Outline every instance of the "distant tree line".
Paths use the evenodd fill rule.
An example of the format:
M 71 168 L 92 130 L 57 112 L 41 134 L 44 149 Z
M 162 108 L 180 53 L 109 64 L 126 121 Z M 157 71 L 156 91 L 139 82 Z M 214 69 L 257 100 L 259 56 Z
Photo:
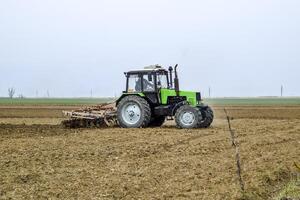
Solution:
M 15 94 L 15 90 L 12 86 L 11 88 L 8 88 L 8 95 L 10 99 L 11 97 L 11 100 L 14 96 Z
M 8 97 L 11 99 L 15 98 L 14 97 L 16 92 L 15 88 L 11 87 L 12 88 L 8 88 Z M 24 94 L 20 94 L 19 93 L 18 98 L 22 98 L 20 99 L 26 98 L 22 95 Z

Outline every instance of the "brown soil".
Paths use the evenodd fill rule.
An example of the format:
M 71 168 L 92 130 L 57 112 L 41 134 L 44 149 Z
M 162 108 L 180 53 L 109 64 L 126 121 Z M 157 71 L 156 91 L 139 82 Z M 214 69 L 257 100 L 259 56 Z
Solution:
M 176 129 L 173 122 L 169 122 L 161 128 L 137 129 L 123 129 L 119 128 L 101 129 L 65 129 L 57 125 L 62 108 L 15 108 L 1 107 L 0 112 L 0 184 L 0 199 L 152 199 L 233 199 L 242 198 L 237 179 L 234 156 L 234 150 L 231 146 L 227 125 L 221 107 L 215 107 L 216 119 L 211 129 L 185 130 Z M 254 199 L 269 199 L 273 197 L 281 186 L 287 179 L 295 161 L 300 161 L 300 107 L 228 107 L 228 112 L 233 119 L 232 125 L 239 136 L 243 175 L 246 186 L 246 194 L 243 198 Z M 18 119 L 25 121 L 20 124 Z
M 79 107 L 74 107 L 66 106 L 68 107 L 58 106 L 0 106 L 0 118 L 58 118 L 63 117 L 62 112 L 62 110 L 71 110 L 76 109 Z
M 238 118 L 246 118 L 259 119 L 263 118 L 268 119 L 300 119 L 300 106 L 282 106 L 278 107 L 272 106 L 226 106 L 225 108 L 229 110 L 231 117 Z M 62 111 L 65 110 L 75 110 L 81 108 L 74 106 L 0 106 L 0 119 L 9 118 L 63 118 Z M 216 106 L 215 105 L 214 110 L 216 114 L 216 118 L 224 119 L 224 113 L 223 111 L 224 107 Z

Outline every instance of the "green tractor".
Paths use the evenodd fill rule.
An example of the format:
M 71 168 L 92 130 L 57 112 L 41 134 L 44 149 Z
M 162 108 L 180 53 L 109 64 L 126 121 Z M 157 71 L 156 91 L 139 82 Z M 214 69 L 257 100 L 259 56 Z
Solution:
M 153 65 L 140 70 L 129 71 L 125 73 L 126 79 L 126 89 L 116 103 L 117 107 L 117 120 L 119 125 L 124 128 L 155 127 L 161 126 L 165 121 L 167 117 L 171 118 L 175 118 L 176 123 L 179 128 L 208 128 L 213 121 L 214 115 L 212 109 L 208 106 L 202 103 L 201 95 L 200 92 L 180 91 L 177 70 L 178 65 L 176 65 L 174 69 L 171 67 L 167 70 L 158 65 Z M 173 81 L 173 70 L 175 75 Z
M 153 65 L 140 70 L 129 71 L 125 73 L 126 79 L 126 89 L 114 104 L 106 104 L 78 110 L 68 111 L 63 111 L 64 115 L 72 118 L 61 123 L 66 127 L 76 128 L 79 127 L 100 127 L 104 126 L 109 127 L 118 125 L 124 128 L 135 128 L 158 127 L 162 125 L 167 118 L 171 119 L 175 118 L 176 123 L 179 128 L 208 128 L 213 121 L 214 116 L 212 109 L 208 106 L 202 103 L 200 92 L 180 91 L 177 70 L 178 64 L 175 68 L 171 67 L 167 70 L 157 65 Z M 173 81 L 173 73 L 175 75 Z

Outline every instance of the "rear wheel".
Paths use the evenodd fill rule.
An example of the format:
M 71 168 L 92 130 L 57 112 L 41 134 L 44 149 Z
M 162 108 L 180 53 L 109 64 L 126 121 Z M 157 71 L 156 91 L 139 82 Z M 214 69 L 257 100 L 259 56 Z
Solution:
M 149 124 L 149 127 L 158 127 L 162 126 L 165 121 L 165 116 L 157 116 L 152 119 L 151 120 Z
M 124 128 L 133 128 L 146 127 L 149 125 L 151 118 L 151 110 L 150 106 L 146 100 L 141 97 L 130 95 L 132 96 L 127 96 L 125 97 L 119 102 L 117 111 L 117 115 L 118 121 L 120 126 Z
M 205 107 L 207 108 L 200 108 L 202 116 L 202 119 L 200 123 L 199 124 L 199 128 L 208 128 L 212 123 L 214 118 L 214 114 L 212 109 L 209 107 Z
M 175 119 L 176 123 L 179 128 L 187 128 L 185 129 L 198 128 L 199 126 L 199 122 L 200 122 L 202 118 L 200 110 L 196 108 L 189 105 L 183 105 L 176 111 L 175 115 Z

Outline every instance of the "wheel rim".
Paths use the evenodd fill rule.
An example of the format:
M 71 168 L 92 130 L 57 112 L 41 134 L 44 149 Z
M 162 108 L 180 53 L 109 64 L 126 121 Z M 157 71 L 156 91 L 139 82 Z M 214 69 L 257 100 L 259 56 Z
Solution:
M 138 123 L 141 118 L 141 110 L 138 104 L 134 103 L 127 103 L 122 109 L 122 117 L 124 121 L 128 124 L 133 125 L 137 123 Z
M 195 116 L 193 112 L 184 112 L 181 116 L 180 118 L 182 123 L 187 126 L 193 124 L 195 120 Z

